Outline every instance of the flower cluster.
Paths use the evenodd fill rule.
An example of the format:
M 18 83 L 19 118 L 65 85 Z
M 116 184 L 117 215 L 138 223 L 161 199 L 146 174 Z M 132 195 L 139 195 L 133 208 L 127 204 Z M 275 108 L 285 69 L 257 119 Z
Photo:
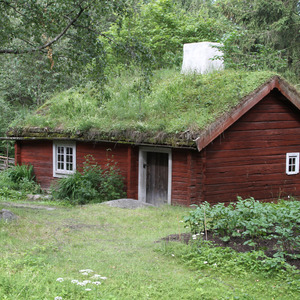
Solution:
M 77 286 L 86 287 L 85 290 L 86 291 L 92 291 L 92 287 L 101 285 L 101 281 L 99 280 L 105 280 L 108 278 L 106 277 L 98 274 L 94 274 L 93 275 L 94 271 L 90 269 L 85 269 L 83 270 L 79 270 L 79 273 L 84 276 L 90 276 L 91 281 L 89 279 L 81 281 L 74 279 L 70 280 L 71 283 L 77 285 Z M 65 279 L 60 277 L 56 279 L 57 282 L 61 282 L 65 281 Z M 58 296 L 53 299 L 55 300 L 62 300 L 63 298 L 59 296 Z

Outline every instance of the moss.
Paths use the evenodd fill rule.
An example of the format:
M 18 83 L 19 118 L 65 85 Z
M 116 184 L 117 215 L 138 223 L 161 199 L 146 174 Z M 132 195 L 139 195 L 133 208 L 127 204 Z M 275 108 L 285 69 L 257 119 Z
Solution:
M 96 93 L 94 89 L 82 88 L 68 90 L 54 96 L 34 113 L 30 115 L 19 123 L 14 125 L 18 130 L 9 131 L 8 135 L 46 137 L 59 137 L 70 136 L 80 138 L 109 140 L 134 141 L 156 143 L 181 144 L 190 144 L 200 131 L 204 129 L 221 115 L 229 111 L 238 104 L 241 99 L 263 84 L 276 74 L 269 72 L 250 72 L 229 70 L 202 75 L 181 75 L 177 71 L 163 70 L 156 73 L 153 79 L 153 85 L 151 93 L 143 93 L 141 98 L 141 91 L 137 91 L 135 78 L 128 75 L 112 79 L 106 87 L 106 93 Z M 102 94 L 110 94 L 109 100 L 103 98 Z

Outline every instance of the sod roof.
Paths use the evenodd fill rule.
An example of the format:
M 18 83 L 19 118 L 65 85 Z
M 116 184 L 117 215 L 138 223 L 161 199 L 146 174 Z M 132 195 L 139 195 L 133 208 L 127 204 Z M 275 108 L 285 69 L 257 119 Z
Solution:
M 7 136 L 17 138 L 68 139 L 125 142 L 139 144 L 152 144 L 196 147 L 195 140 L 204 135 L 216 122 L 229 114 L 248 98 L 277 77 L 273 72 L 253 72 L 226 70 L 203 75 L 183 75 L 176 71 L 164 70 L 154 73 L 152 89 L 149 93 L 142 93 L 138 91 L 139 81 L 137 76 L 121 76 L 110 81 L 102 93 L 91 87 L 71 89 L 55 95 L 36 111 L 17 123 L 12 124 Z

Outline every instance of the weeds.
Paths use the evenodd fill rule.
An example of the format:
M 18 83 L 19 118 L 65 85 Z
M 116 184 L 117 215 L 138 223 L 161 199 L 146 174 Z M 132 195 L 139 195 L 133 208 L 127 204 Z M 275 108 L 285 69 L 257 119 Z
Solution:
M 123 179 L 117 166 L 113 160 L 108 160 L 104 168 L 97 164 L 92 156 L 87 156 L 83 168 L 82 172 L 77 171 L 73 174 L 67 177 L 59 179 L 52 187 L 52 194 L 55 199 L 65 200 L 72 204 L 86 204 L 92 202 L 100 202 L 120 198 L 124 195 L 124 186 Z
M 41 191 L 40 186 L 36 183 L 35 178 L 33 167 L 32 165 L 18 165 L 4 171 L 0 173 L 0 196 L 7 198 L 18 200 L 24 198 L 26 193 L 37 193 Z

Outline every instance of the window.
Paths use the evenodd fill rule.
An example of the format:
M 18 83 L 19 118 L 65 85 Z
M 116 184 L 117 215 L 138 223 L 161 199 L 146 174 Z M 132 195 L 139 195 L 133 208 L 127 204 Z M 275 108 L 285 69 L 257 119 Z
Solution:
M 299 153 L 287 153 L 286 156 L 286 173 L 287 175 L 291 175 L 298 174 L 299 172 Z
M 76 169 L 76 147 L 75 143 L 70 143 L 56 142 L 54 143 L 53 144 L 53 176 L 56 177 L 63 177 L 70 174 L 74 173 Z

